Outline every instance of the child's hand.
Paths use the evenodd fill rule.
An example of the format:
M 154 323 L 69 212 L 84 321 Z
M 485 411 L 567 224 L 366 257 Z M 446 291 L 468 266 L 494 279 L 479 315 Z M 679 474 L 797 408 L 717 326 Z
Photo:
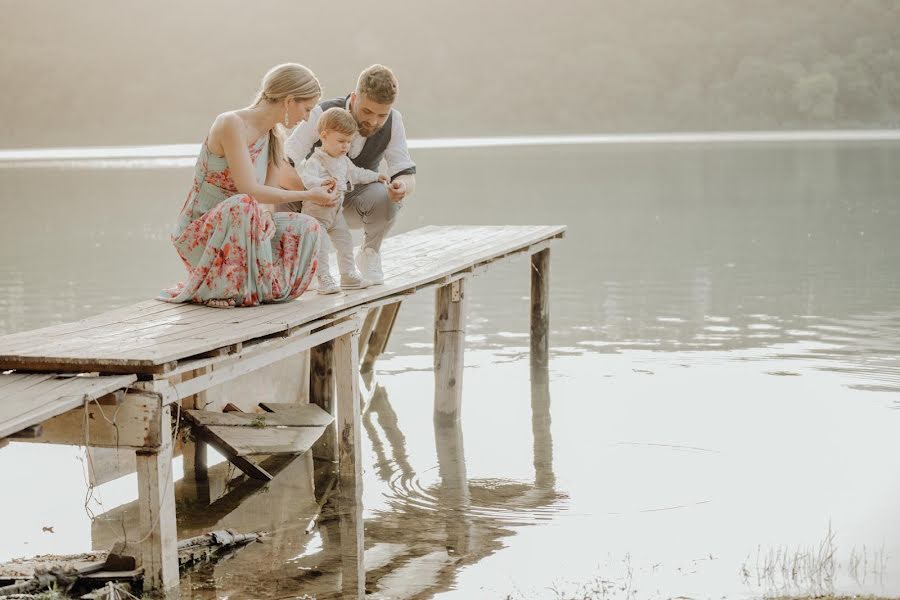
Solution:
M 322 181 L 321 187 L 329 191 L 333 191 L 336 187 L 337 183 L 336 179 L 332 177 L 329 177 Z
M 383 174 L 379 175 L 379 176 L 377 181 L 382 183 L 386 185 L 388 185 L 390 182 L 389 178 L 386 175 Z

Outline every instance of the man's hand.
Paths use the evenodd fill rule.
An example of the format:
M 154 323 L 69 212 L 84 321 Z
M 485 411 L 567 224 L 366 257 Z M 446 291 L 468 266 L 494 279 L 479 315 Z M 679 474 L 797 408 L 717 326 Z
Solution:
M 400 202 L 407 196 L 407 189 L 406 182 L 400 179 L 397 179 L 389 184 L 387 188 L 389 199 L 393 202 Z

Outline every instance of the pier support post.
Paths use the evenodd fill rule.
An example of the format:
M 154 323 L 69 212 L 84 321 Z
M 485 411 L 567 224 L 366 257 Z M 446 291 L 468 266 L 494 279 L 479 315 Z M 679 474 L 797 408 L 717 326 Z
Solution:
M 359 356 L 361 361 L 366 352 L 373 332 L 379 319 L 382 307 L 378 306 L 369 310 L 363 322 L 360 334 L 359 349 Z
M 434 365 L 435 387 L 434 422 L 443 424 L 456 422 L 460 415 L 464 357 L 465 327 L 467 306 L 466 293 L 466 285 L 467 279 L 463 278 L 438 288 L 436 292 L 434 335 Z
M 549 283 L 550 249 L 546 248 L 532 255 L 531 260 L 531 307 L 530 326 L 531 342 L 530 347 L 531 365 L 532 369 L 546 369 L 548 365 L 549 353 Z
M 334 370 L 336 386 L 337 420 L 339 431 L 339 471 L 342 479 L 348 478 L 358 482 L 361 487 L 362 466 L 360 453 L 361 439 L 361 419 L 359 403 L 359 356 L 358 352 L 359 336 L 358 330 L 342 335 L 334 340 Z
M 136 451 L 136 457 L 138 485 L 140 558 L 144 573 L 144 589 L 175 595 L 166 597 L 178 597 L 179 574 L 178 563 L 176 517 L 172 457 L 171 406 L 161 406 L 154 417 L 158 433 L 159 445 Z
M 183 473 L 185 477 L 191 477 L 196 482 L 208 480 L 207 449 L 205 442 L 195 439 L 186 440 L 182 447 Z M 183 407 L 187 409 L 205 409 L 207 404 L 207 391 L 202 391 L 184 400 Z M 210 370 L 206 368 L 193 370 L 192 376 L 196 377 L 204 375 Z
M 335 415 L 335 394 L 334 359 L 334 341 L 328 341 L 310 349 L 310 365 L 309 402 L 318 406 L 331 415 Z M 313 445 L 313 457 L 335 463 L 338 459 L 337 428 L 334 422 L 326 428 L 323 436 Z
M 374 367 L 374 363 L 385 350 L 393 328 L 400 306 L 401 302 L 397 302 L 382 307 L 377 321 L 366 346 L 364 357 L 361 362 L 361 368 L 363 372 L 371 371 Z

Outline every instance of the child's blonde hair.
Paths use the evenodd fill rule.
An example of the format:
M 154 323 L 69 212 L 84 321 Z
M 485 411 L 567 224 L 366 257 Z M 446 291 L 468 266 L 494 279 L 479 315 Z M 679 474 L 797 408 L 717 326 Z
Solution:
M 321 116 L 317 124 L 317 131 L 320 135 L 325 131 L 333 131 L 349 135 L 355 134 L 358 130 L 357 122 L 351 113 L 343 108 L 334 107 L 325 111 Z

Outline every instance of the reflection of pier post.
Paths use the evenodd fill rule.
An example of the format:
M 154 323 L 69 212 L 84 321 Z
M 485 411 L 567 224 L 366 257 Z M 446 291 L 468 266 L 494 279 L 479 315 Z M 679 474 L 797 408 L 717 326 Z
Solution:
M 470 499 L 464 451 L 462 430 L 459 422 L 448 424 L 435 424 L 435 437 L 439 474 L 441 478 L 438 501 L 443 513 L 448 516 L 446 522 L 448 547 L 453 549 L 458 555 L 468 553 L 471 536 L 468 514 Z
M 364 534 L 364 527 L 362 497 L 362 481 L 343 477 L 339 483 L 337 496 L 338 505 L 341 559 L 341 590 L 343 598 L 364 599 L 365 595 Z
M 533 461 L 535 472 L 535 487 L 539 489 L 552 489 L 555 485 L 555 475 L 553 469 L 553 444 L 551 426 L 549 377 L 547 368 L 533 366 L 531 370 L 531 394 L 533 445 Z

